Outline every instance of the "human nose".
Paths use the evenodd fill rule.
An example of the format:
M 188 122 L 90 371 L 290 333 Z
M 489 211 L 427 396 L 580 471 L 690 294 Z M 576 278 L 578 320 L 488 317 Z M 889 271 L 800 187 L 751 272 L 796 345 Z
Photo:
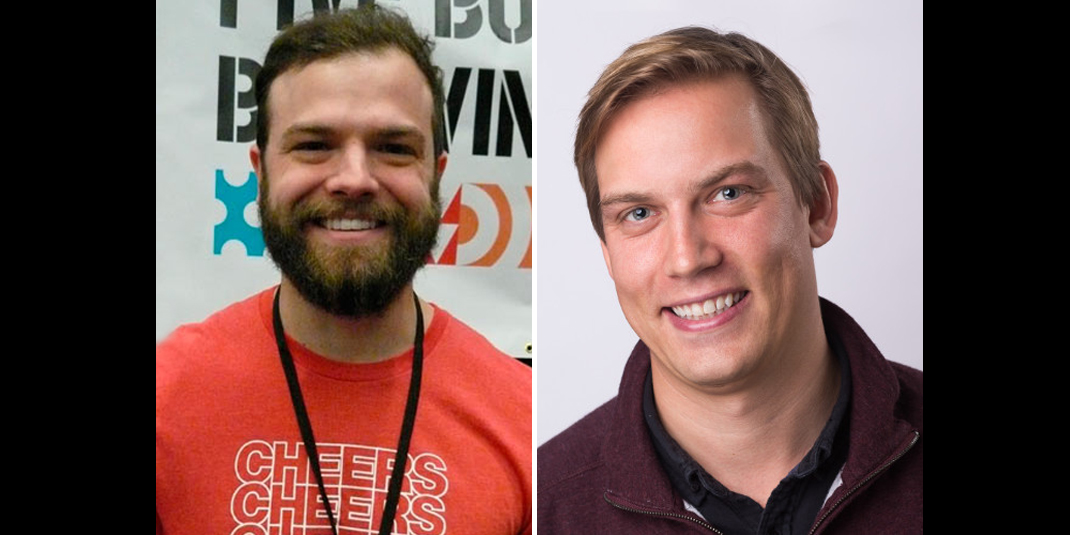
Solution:
M 701 214 L 681 214 L 677 217 L 670 219 L 669 225 L 668 252 L 665 261 L 666 274 L 671 277 L 689 277 L 697 274 L 709 268 L 719 265 L 723 259 L 722 251 L 715 241 L 715 234 L 703 223 Z
M 367 150 L 355 144 L 343 146 L 336 171 L 325 181 L 325 186 L 330 194 L 340 196 L 355 197 L 370 196 L 378 192 L 380 185 L 375 173 L 374 167 Z

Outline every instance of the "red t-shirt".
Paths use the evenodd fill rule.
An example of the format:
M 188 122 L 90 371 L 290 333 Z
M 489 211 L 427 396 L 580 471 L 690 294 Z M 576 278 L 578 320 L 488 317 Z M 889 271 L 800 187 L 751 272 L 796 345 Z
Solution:
M 215 314 L 202 323 L 181 327 L 156 347 L 156 497 L 157 533 L 280 534 L 329 533 L 329 524 L 303 445 L 273 336 L 271 313 L 273 290 L 267 290 Z M 531 369 L 494 348 L 486 339 L 438 307 L 425 335 L 422 388 L 394 530 L 397 534 L 511 534 L 531 532 Z M 291 339 L 290 347 L 316 440 L 325 486 L 342 533 L 377 533 L 407 398 L 413 350 L 375 364 L 343 364 L 315 354 Z

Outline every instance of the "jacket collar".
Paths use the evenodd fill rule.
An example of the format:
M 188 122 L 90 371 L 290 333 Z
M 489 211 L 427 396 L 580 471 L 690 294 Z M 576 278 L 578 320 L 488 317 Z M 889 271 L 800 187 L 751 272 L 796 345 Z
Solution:
M 849 419 L 850 446 L 842 477 L 845 486 L 854 486 L 894 454 L 913 431 L 913 427 L 895 416 L 896 404 L 899 397 L 899 384 L 895 371 L 858 324 L 843 310 L 825 299 L 821 299 L 822 320 L 830 343 L 838 343 L 850 360 L 852 392 Z M 650 368 L 650 353 L 646 345 L 640 340 L 633 350 L 625 367 L 610 428 L 602 449 L 603 459 L 607 466 L 620 468 L 610 470 L 606 483 L 606 498 L 625 506 L 661 512 L 684 513 L 683 505 L 661 467 L 644 421 L 642 405 L 644 383 Z
M 648 347 L 641 341 L 636 344 L 626 365 L 618 394 L 611 426 L 605 440 L 602 453 L 606 466 L 620 468 L 609 470 L 606 486 L 606 497 L 622 505 L 638 508 L 663 511 L 682 511 L 682 502 L 676 498 L 670 481 L 661 468 L 642 413 L 643 386 L 650 367 L 650 356 Z
M 873 472 L 902 449 L 903 445 L 914 437 L 914 426 L 897 416 L 897 405 L 900 398 L 900 384 L 896 372 L 859 325 L 842 308 L 822 298 L 821 307 L 827 338 L 839 341 L 851 362 L 852 390 L 848 457 L 841 476 L 845 486 L 851 487 Z

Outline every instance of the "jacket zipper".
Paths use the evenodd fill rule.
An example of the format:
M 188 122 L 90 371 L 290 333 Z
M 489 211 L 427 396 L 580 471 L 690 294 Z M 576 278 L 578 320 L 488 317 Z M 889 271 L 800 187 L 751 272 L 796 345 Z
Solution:
M 913 438 L 907 446 L 901 451 L 875 470 L 869 474 L 853 487 L 832 505 L 820 519 L 816 522 L 809 532 L 809 535 L 813 535 L 821 525 L 827 517 L 852 495 L 871 480 L 879 475 L 905 455 L 916 443 L 920 437 L 920 433 L 915 430 Z
M 724 535 L 724 534 L 706 522 L 698 518 L 674 513 L 657 511 L 642 510 L 620 505 L 609 499 L 608 493 L 603 495 L 604 500 L 611 505 L 619 509 L 630 512 L 655 516 L 660 516 L 687 520 L 698 524 L 719 535 Z

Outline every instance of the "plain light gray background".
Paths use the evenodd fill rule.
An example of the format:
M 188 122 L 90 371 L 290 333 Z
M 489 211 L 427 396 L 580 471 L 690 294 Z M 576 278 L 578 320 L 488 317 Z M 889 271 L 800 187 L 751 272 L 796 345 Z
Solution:
M 537 6 L 536 81 L 536 184 L 535 267 L 537 444 L 541 444 L 616 394 L 623 366 L 637 338 L 623 317 L 590 222 L 571 156 L 576 119 L 587 92 L 605 66 L 632 43 L 674 27 L 697 25 L 744 33 L 769 47 L 794 69 L 808 87 L 820 128 L 822 157 L 831 164 L 840 182 L 839 219 L 833 240 L 815 252 L 820 294 L 840 305 L 860 323 L 888 359 L 922 368 L 922 2 L 792 1 L 617 1 L 597 2 L 542 2 Z

